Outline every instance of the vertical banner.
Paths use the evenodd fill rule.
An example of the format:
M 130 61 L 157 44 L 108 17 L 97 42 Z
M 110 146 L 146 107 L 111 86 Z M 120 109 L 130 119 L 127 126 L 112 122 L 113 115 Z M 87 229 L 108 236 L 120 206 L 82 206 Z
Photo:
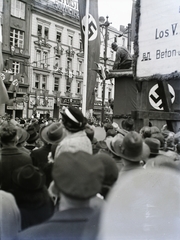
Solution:
M 96 72 L 92 70 L 95 66 L 95 62 L 99 62 L 100 50 L 100 34 L 99 27 L 98 6 L 98 0 L 90 0 L 89 7 L 88 24 L 89 24 L 88 45 L 88 63 L 87 84 L 87 97 L 86 108 L 87 110 L 92 109 L 94 108 L 95 94 L 95 90 L 96 78 L 97 74 Z M 85 48 L 84 44 L 85 34 L 85 24 L 86 26 L 85 20 L 86 4 L 86 0 L 80 0 L 78 1 L 79 7 L 80 24 L 81 30 L 81 34 L 83 46 L 83 48 Z
M 4 103 L 6 103 L 10 100 L 9 99 L 6 87 L 5 86 L 3 81 L 4 79 L 2 74 L 0 74 L 0 105 Z M 3 67 L 3 63 L 2 48 L 2 33 L 1 24 L 1 20 L 0 23 L 0 73 L 2 73 Z
M 36 99 L 36 106 L 39 106 L 40 104 L 40 90 L 38 89 L 37 88 L 35 93 Z
M 47 106 L 48 104 L 48 96 L 49 90 L 44 90 L 44 105 Z
M 60 107 L 61 102 L 60 93 L 61 92 L 57 91 L 56 96 L 57 106 Z

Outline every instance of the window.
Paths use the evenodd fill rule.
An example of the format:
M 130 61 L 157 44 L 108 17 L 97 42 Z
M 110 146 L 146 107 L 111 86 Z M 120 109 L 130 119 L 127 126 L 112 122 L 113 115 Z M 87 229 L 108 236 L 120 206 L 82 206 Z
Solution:
M 47 81 L 47 77 L 48 76 L 44 75 L 42 77 L 42 89 L 46 89 Z
M 67 69 L 71 71 L 72 71 L 72 61 L 68 59 L 67 62 Z
M 41 67 L 41 51 L 39 50 L 37 50 L 36 55 L 37 67 Z
M 13 61 L 12 65 L 13 69 L 12 70 L 14 74 L 15 75 L 19 73 L 20 73 L 20 63 L 19 62 Z
M 57 30 L 56 35 L 56 40 L 57 42 L 61 42 L 61 32 L 58 32 Z
M 18 18 L 25 19 L 25 3 L 22 2 L 18 0 L 11 0 L 11 15 L 16 17 Z
M 71 92 L 71 84 L 69 80 L 69 77 L 66 81 L 66 92 Z
M 57 70 L 60 68 L 60 57 L 56 56 L 55 59 L 54 69 Z
M 43 24 L 38 24 L 37 29 L 37 35 L 43 37 L 41 38 L 49 39 L 49 28 L 45 26 L 44 28 Z
M 79 44 L 80 52 L 84 51 L 83 50 L 83 46 L 81 38 Z
M 112 89 L 110 87 L 108 90 L 108 99 L 111 99 L 112 91 Z
M 43 61 L 46 65 L 48 62 L 48 52 L 44 51 L 43 54 Z
M 82 61 L 79 61 L 78 64 L 78 75 L 80 75 L 81 77 L 82 73 Z
M 81 87 L 82 83 L 79 81 L 77 81 L 77 93 L 81 94 Z
M 35 79 L 35 88 L 39 89 L 40 87 L 40 75 L 38 74 L 36 74 Z
M 71 46 L 73 45 L 73 37 L 69 35 L 68 38 L 68 45 Z
M 15 47 L 24 48 L 24 32 L 16 29 L 11 28 L 10 35 L 10 45 Z
M 44 30 L 44 38 L 48 39 L 49 37 L 49 28 L 45 27 Z
M 58 91 L 59 89 L 59 78 L 55 78 L 54 81 L 54 91 Z
M 37 31 L 37 35 L 40 36 L 42 36 L 42 25 L 38 25 Z

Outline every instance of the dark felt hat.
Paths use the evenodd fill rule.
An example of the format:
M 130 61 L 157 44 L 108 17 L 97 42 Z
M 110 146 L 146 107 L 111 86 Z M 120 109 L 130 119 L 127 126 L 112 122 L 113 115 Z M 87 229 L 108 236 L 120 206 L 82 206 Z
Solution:
M 103 185 L 112 186 L 118 178 L 119 172 L 117 165 L 115 160 L 107 154 L 105 153 L 98 153 L 98 155 L 96 155 L 97 159 L 98 160 L 102 161 L 103 164 L 105 169 L 105 174 L 103 182 Z
M 79 151 L 74 153 L 66 152 L 60 154 L 55 160 L 52 173 L 53 178 L 57 188 L 63 193 L 69 197 L 76 199 L 80 199 L 82 200 L 88 199 L 96 195 L 100 191 L 102 187 L 102 183 L 104 179 L 104 167 L 101 161 L 97 161 L 98 156 L 92 155 L 82 151 Z
M 18 140 L 18 144 L 22 143 L 28 140 L 30 136 L 30 134 L 24 129 L 20 127 L 17 127 L 17 132 Z
M 152 138 L 147 138 L 143 141 L 149 146 L 150 150 L 151 155 L 152 154 L 156 154 L 155 155 L 159 154 L 160 146 L 160 141 L 158 139 Z
M 29 137 L 27 141 L 27 143 L 32 144 L 30 143 L 34 143 L 39 137 L 39 135 L 35 127 L 33 126 L 35 125 L 29 125 L 26 131 L 28 132 L 30 136 Z
M 130 131 L 124 138 L 122 144 L 122 149 L 121 147 L 122 152 L 119 153 L 119 156 L 126 160 L 134 162 L 138 162 L 142 160 L 144 160 L 148 158 L 150 154 L 150 150 L 148 146 L 143 141 L 141 135 L 134 131 Z
M 87 123 L 87 118 L 83 115 L 82 111 L 77 108 L 71 106 L 67 108 L 66 108 L 64 112 L 61 112 L 62 117 L 62 121 L 66 129 L 70 131 L 71 132 L 77 132 L 81 130 L 84 130 Z
M 64 138 L 64 134 L 63 127 L 62 123 L 61 123 L 55 122 L 57 123 L 53 123 L 45 127 L 43 127 L 40 133 L 43 140 L 48 143 L 54 144 L 59 142 Z
M 14 170 L 12 175 L 12 179 L 15 185 L 16 186 L 21 189 L 25 190 L 29 191 L 27 190 L 34 191 L 43 188 L 43 187 L 45 183 L 45 177 L 43 173 L 37 168 L 30 164 L 28 164 L 26 165 L 15 170 Z

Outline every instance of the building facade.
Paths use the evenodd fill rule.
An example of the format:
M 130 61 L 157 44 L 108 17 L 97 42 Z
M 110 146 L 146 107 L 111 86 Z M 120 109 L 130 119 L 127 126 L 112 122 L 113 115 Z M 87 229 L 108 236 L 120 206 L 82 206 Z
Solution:
M 9 97 L 14 100 L 11 106 L 4 105 L 4 111 L 16 117 L 23 117 L 27 118 L 36 115 L 37 117 L 48 116 L 59 118 L 59 112 L 65 107 L 71 104 L 76 107 L 81 108 L 82 104 L 83 80 L 83 71 L 84 65 L 80 27 L 79 20 L 78 1 L 70 1 L 34 0 L 30 1 L 20 0 L 3 0 L 2 15 L 3 43 L 4 72 L 5 78 L 5 83 L 8 90 L 13 80 L 20 75 L 20 82 L 19 87 L 16 92 L 8 91 Z M 116 39 L 118 44 L 127 46 L 127 36 L 118 37 L 120 33 L 118 30 L 110 26 L 108 29 L 107 67 L 111 70 L 115 57 L 115 52 L 112 51 L 111 44 Z M 100 119 L 102 103 L 102 81 L 97 75 L 97 83 L 95 89 L 96 95 L 96 99 L 94 107 L 94 115 Z M 110 79 L 105 82 L 105 95 L 106 111 L 109 115 L 108 99 L 114 98 L 114 80 Z M 101 28 L 101 41 L 100 62 L 104 65 L 104 30 Z

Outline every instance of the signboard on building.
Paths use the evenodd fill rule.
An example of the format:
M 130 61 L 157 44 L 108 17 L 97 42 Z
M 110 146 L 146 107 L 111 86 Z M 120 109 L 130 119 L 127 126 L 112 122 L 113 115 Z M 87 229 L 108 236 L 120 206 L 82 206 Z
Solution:
M 50 97 L 48 97 L 48 103 L 47 107 L 44 103 L 44 96 L 39 96 L 39 104 L 37 105 L 37 109 L 47 109 L 52 110 L 54 107 L 54 98 Z M 34 108 L 34 107 L 36 104 L 36 100 L 35 95 L 30 95 L 29 98 L 29 108 Z
M 52 9 L 56 11 L 56 12 L 60 12 L 65 15 L 67 15 L 74 18 L 79 19 L 78 1 L 79 0 L 48 0 L 44 1 L 46 0 L 42 1 L 43 2 L 47 5 L 47 7 Z
M 137 17 L 136 21 L 138 25 L 137 40 L 135 43 L 135 52 L 135 57 L 137 61 L 136 70 L 136 78 L 143 78 L 150 77 L 157 74 L 164 75 L 174 74 L 178 75 L 180 67 L 180 24 L 179 20 L 180 16 L 180 2 L 176 0 L 169 1 L 169 0 L 160 1 L 154 0 L 137 0 L 136 9 Z

